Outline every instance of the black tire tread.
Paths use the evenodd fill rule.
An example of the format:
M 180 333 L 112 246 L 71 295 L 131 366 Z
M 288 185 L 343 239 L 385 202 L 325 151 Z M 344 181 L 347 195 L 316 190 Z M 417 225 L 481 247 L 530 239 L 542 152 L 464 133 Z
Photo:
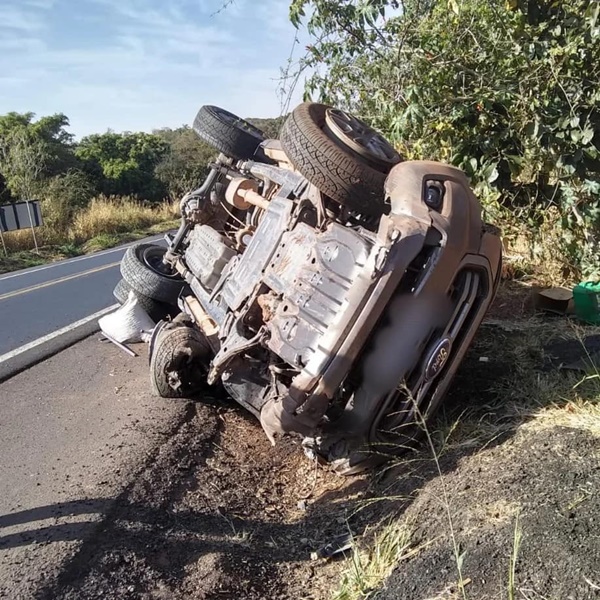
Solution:
M 134 291 L 155 300 L 169 304 L 176 304 L 178 296 L 185 284 L 182 279 L 173 279 L 163 276 L 149 268 L 139 259 L 136 252 L 143 252 L 143 249 L 154 245 L 151 244 L 141 244 L 136 246 L 132 246 L 128 248 L 121 262 L 120 269 L 122 277 Z
M 206 341 L 196 329 L 180 324 L 170 323 L 159 334 L 150 362 L 150 377 L 152 391 L 154 395 L 164 398 L 183 398 L 188 397 L 199 391 L 200 386 L 193 385 L 189 387 L 185 386 L 175 389 L 169 385 L 166 371 L 171 361 L 177 358 L 182 352 L 182 348 L 190 347 L 195 354 L 191 364 L 197 363 L 199 372 L 202 368 L 200 357 L 208 352 L 208 346 Z
M 231 158 L 243 160 L 252 158 L 261 142 L 267 137 L 263 134 L 262 140 L 240 127 L 220 119 L 218 114 L 213 106 L 203 106 L 196 115 L 193 126 L 196 133 L 206 142 L 220 152 Z M 245 122 L 242 118 L 238 120 Z
M 343 148 L 330 139 L 322 129 L 325 119 L 326 105 L 311 103 L 303 103 L 292 112 L 284 124 L 280 137 L 281 145 L 294 167 L 323 193 L 335 201 L 365 215 L 380 214 L 384 207 L 384 186 L 386 174 L 368 165 L 349 150 Z
M 124 304 L 128 299 L 130 290 L 134 292 L 139 304 L 152 319 L 157 322 L 168 316 L 173 316 L 177 311 L 174 306 L 166 303 L 160 302 L 151 298 L 132 289 L 130 285 L 123 279 L 120 279 L 113 291 L 113 295 L 120 304 Z

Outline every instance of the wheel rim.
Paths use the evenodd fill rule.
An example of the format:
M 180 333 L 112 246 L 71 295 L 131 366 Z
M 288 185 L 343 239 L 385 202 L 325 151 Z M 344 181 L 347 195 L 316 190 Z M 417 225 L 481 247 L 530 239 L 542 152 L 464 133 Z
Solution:
M 399 154 L 384 137 L 361 120 L 346 112 L 339 109 L 328 108 L 326 112 L 326 127 L 337 139 L 363 157 L 380 165 L 389 167 L 400 162 L 401 158 Z
M 218 107 L 213 107 L 213 111 L 218 115 L 220 119 L 228 123 L 233 126 L 243 130 L 262 141 L 265 139 L 264 133 L 252 124 L 230 112 Z
M 171 279 L 178 279 L 179 275 L 173 272 L 172 268 L 168 265 L 164 263 L 163 258 L 165 251 L 163 248 L 157 247 L 157 248 L 152 247 L 144 249 L 141 259 L 146 267 L 163 277 Z

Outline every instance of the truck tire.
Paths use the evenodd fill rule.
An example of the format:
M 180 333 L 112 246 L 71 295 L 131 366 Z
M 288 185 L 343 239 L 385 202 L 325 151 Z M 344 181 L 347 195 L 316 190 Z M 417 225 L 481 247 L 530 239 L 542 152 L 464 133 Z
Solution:
M 291 113 L 284 124 L 280 138 L 283 149 L 294 167 L 323 193 L 333 200 L 355 212 L 368 216 L 379 215 L 384 211 L 384 185 L 387 174 L 393 165 L 401 160 L 400 156 L 385 165 L 369 160 L 331 134 L 326 125 L 327 110 L 336 110 L 319 103 L 302 103 Z
M 162 258 L 167 249 L 153 244 L 140 244 L 128 248 L 121 262 L 120 268 L 123 279 L 136 292 L 159 302 L 176 305 L 178 296 L 186 284 L 177 273 L 169 273 L 167 269 L 163 269 Z
M 248 122 L 221 108 L 214 106 L 202 106 L 199 111 L 194 121 L 193 128 L 200 138 L 228 157 L 241 160 L 249 159 L 253 157 L 260 144 L 266 139 L 266 135 L 260 130 Z
M 152 391 L 154 395 L 164 398 L 187 398 L 202 390 L 206 385 L 206 365 L 208 361 L 209 347 L 207 342 L 199 331 L 194 328 L 177 323 L 169 323 L 163 327 L 154 343 L 150 363 L 150 375 Z
M 173 317 L 180 312 L 176 306 L 166 303 L 160 302 L 133 290 L 125 280 L 120 279 L 113 291 L 113 295 L 120 304 L 124 304 L 128 299 L 130 291 L 133 291 L 138 301 L 138 303 L 155 322 L 158 322 L 169 316 Z

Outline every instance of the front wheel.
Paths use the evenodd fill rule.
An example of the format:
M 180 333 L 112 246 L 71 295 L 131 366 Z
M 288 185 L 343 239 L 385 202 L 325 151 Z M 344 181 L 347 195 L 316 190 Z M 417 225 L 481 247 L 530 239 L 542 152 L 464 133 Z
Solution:
M 194 328 L 175 322 L 166 324 L 159 332 L 153 344 L 150 362 L 150 374 L 152 391 L 154 395 L 165 398 L 188 398 L 202 390 L 206 385 L 206 366 L 210 349 L 206 340 L 199 331 Z

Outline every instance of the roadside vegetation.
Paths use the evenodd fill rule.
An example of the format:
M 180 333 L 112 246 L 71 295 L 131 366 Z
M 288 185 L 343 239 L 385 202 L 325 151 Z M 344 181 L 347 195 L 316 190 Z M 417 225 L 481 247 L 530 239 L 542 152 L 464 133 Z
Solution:
M 186 192 L 200 185 L 208 171 L 208 163 L 215 157 L 215 151 L 201 140 L 189 126 L 183 126 L 177 129 L 160 129 L 150 133 L 134 132 L 93 134 L 76 141 L 68 129 L 70 120 L 63 114 L 35 118 L 33 113 L 10 113 L 0 117 L 0 204 L 27 199 L 40 199 L 44 225 L 34 231 L 39 252 L 32 252 L 35 245 L 31 229 L 4 234 L 4 246 L 0 248 L 0 273 L 97 250 L 177 227 L 178 199 Z M 271 135 L 277 135 L 281 119 L 257 119 L 256 123 Z
M 77 142 L 68 131 L 69 122 L 66 116 L 61 114 L 36 119 L 32 113 L 0 115 L 0 204 L 27 199 L 40 199 L 44 225 L 35 229 L 35 243 L 31 229 L 5 233 L 0 254 L 0 273 L 105 248 L 176 227 L 178 214 L 176 198 L 196 185 L 204 176 L 213 152 L 187 127 L 160 130 L 153 133 L 107 133 L 87 136 Z M 37 241 L 39 252 L 32 252 Z
M 292 0 L 290 17 L 297 26 L 307 26 L 313 38 L 298 69 L 309 73 L 306 96 L 344 107 L 368 120 L 394 142 L 406 158 L 447 161 L 466 171 L 484 205 L 486 218 L 502 228 L 506 242 L 525 237 L 532 261 L 545 265 L 550 257 L 557 268 L 556 276 L 566 280 L 599 275 L 600 230 L 600 2 L 584 0 L 550 2 L 543 0 L 509 0 L 499 3 L 486 0 Z

